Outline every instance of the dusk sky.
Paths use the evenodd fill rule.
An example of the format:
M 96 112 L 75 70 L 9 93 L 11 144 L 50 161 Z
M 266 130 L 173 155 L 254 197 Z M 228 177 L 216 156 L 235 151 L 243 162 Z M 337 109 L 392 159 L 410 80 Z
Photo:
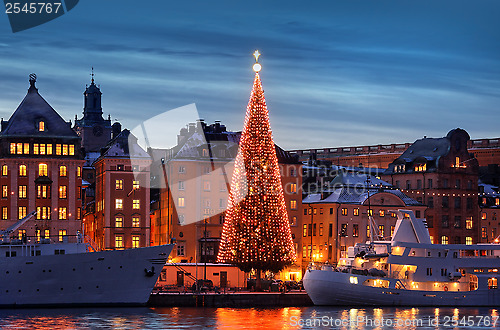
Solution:
M 58 19 L 25 31 L 12 33 L 5 13 L 0 13 L 0 116 L 7 120 L 27 93 L 29 73 L 36 72 L 40 94 L 67 120 L 74 120 L 75 113 L 81 118 L 84 86 L 90 82 L 90 70 L 93 65 L 103 96 L 103 111 L 129 128 L 171 109 L 195 103 L 201 117 L 210 122 L 221 120 L 230 130 L 241 131 L 253 80 L 253 50 L 259 49 L 263 68 L 261 75 L 271 119 L 275 142 L 285 149 L 329 147 L 410 142 L 423 137 L 441 137 L 456 126 L 467 130 L 473 139 L 500 137 L 500 0 L 463 1 L 350 0 L 342 1 L 156 1 L 82 0 L 75 8 Z

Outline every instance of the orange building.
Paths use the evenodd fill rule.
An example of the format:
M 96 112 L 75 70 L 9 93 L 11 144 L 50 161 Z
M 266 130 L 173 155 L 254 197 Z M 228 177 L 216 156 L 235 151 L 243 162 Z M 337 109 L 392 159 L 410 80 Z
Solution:
M 478 161 L 469 153 L 468 144 L 470 138 L 467 132 L 458 128 L 449 132 L 445 138 L 426 138 L 415 141 L 403 154 L 390 165 L 383 178 L 402 190 L 406 194 L 428 206 L 425 216 L 431 237 L 434 243 L 449 244 L 474 244 L 479 242 L 478 175 Z
M 63 120 L 60 116 L 42 97 L 35 86 L 36 75 L 32 74 L 30 78 L 30 86 L 24 99 L 8 121 L 1 121 L 0 146 L 0 165 L 1 169 L 0 182 L 2 193 L 0 201 L 1 215 L 0 228 L 5 229 L 33 211 L 37 212 L 35 217 L 18 230 L 19 237 L 33 237 L 38 241 L 42 238 L 62 241 L 65 236 L 76 235 L 81 229 L 82 174 L 83 158 L 80 148 L 80 139 L 71 128 L 71 123 Z
M 298 254 L 304 271 L 309 262 L 326 262 L 334 264 L 342 257 L 346 257 L 347 247 L 370 240 L 370 226 L 376 225 L 376 228 L 372 228 L 377 235 L 374 240 L 391 239 L 397 218 L 392 211 L 399 209 L 412 209 L 417 217 L 423 216 L 426 206 L 407 196 L 388 183 L 371 176 L 367 184 L 367 174 L 357 173 L 341 172 L 322 193 L 310 194 L 303 201 L 303 214 L 301 226 L 301 244 Z M 369 222 L 368 213 L 372 213 L 374 224 Z
M 178 145 L 172 150 L 162 152 L 158 150 L 152 151 L 155 159 L 164 159 L 152 165 L 158 175 L 153 174 L 154 177 L 161 177 L 160 181 L 167 182 L 168 189 L 161 189 L 161 196 L 152 217 L 153 243 L 158 244 L 171 240 L 177 242 L 177 247 L 171 254 L 172 261 L 186 263 L 203 262 L 212 263 L 216 261 L 233 170 L 233 163 L 237 153 L 240 132 L 227 132 L 225 126 L 217 122 L 209 126 L 202 120 L 181 130 L 178 139 Z M 276 147 L 287 208 L 296 247 L 299 247 L 300 232 L 299 228 L 302 204 L 301 185 L 301 164 L 280 148 Z
M 95 161 L 94 166 L 96 170 L 96 187 L 95 212 L 86 214 L 84 220 L 86 234 L 92 238 L 100 249 L 113 249 L 132 248 L 150 246 L 150 191 L 149 187 L 150 181 L 149 167 L 150 163 L 149 155 L 137 144 L 137 140 L 129 131 L 125 129 L 107 144 L 101 151 L 101 156 Z

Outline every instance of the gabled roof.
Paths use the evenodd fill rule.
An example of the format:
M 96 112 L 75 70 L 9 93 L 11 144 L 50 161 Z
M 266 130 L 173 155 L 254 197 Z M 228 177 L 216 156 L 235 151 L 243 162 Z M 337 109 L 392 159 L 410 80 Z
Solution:
M 137 139 L 128 129 L 124 129 L 121 133 L 116 136 L 116 137 L 109 141 L 107 145 L 101 149 L 101 155 L 95 162 L 103 158 L 135 158 L 133 159 L 142 158 L 149 159 L 150 157 L 148 153 L 137 144 Z
M 40 137 L 79 138 L 77 134 L 72 130 L 70 122 L 66 122 L 45 100 L 38 92 L 38 90 L 35 86 L 35 79 L 30 79 L 30 87 L 27 94 L 23 100 L 7 122 L 3 121 L 2 126 L 3 128 L 0 137 L 31 137 L 29 136 Z M 38 127 L 39 121 L 43 121 L 45 125 L 45 131 L 39 131 Z

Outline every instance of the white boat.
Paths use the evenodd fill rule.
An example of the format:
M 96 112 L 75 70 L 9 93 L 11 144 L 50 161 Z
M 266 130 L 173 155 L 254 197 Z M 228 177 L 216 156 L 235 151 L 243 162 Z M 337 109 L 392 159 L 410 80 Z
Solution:
M 49 239 L 41 239 L 37 242 L 29 242 L 28 238 L 11 240 L 8 236 L 12 229 L 0 232 L 4 236 L 0 243 L 0 307 L 52 306 L 109 305 L 145 305 L 174 245 L 167 245 L 121 250 L 92 252 L 89 244 L 84 241 L 83 235 L 79 234 L 70 242 L 71 237 L 65 237 L 62 243 L 51 243 Z M 14 228 L 20 227 L 17 223 Z
M 432 244 L 424 219 L 416 219 L 412 211 L 397 210 L 398 218 L 393 238 L 389 241 L 377 241 L 357 244 L 353 247 L 349 247 L 347 257 L 340 259 L 336 268 L 330 265 L 310 265 L 303 279 L 304 287 L 315 305 L 385 306 L 500 306 L 500 291 L 498 287 L 500 264 L 500 244 L 478 244 L 472 245 L 452 244 L 448 245 Z

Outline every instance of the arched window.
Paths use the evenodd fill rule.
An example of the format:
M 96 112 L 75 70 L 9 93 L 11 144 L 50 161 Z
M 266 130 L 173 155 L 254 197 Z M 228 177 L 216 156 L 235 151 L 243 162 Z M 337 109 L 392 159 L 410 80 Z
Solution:
M 48 176 L 48 168 L 47 164 L 43 163 L 40 163 L 39 166 L 39 176 Z
M 39 131 L 45 131 L 45 122 L 43 121 L 39 121 L 38 126 Z

